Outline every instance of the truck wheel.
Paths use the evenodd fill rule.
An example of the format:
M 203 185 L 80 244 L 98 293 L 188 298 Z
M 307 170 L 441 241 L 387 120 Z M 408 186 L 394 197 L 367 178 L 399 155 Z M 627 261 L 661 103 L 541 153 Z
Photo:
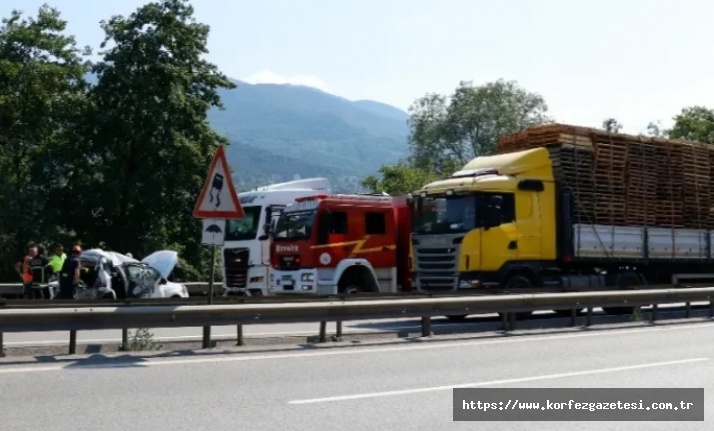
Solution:
M 364 291 L 360 286 L 354 284 L 350 284 L 338 290 L 340 294 L 345 294 L 349 295 L 356 294 L 360 293 Z
M 504 288 L 508 289 L 512 289 L 527 288 L 532 287 L 532 283 L 527 277 L 519 275 L 510 277 L 506 283 L 505 282 Z M 527 312 L 519 312 L 515 313 L 515 320 L 526 320 L 530 318 L 533 314 L 532 310 Z M 502 319 L 504 317 L 504 313 L 499 313 L 499 315 Z
M 612 315 L 621 315 L 634 314 L 636 309 L 640 307 L 603 307 L 603 311 L 607 314 Z M 634 274 L 628 274 L 627 276 L 622 278 L 621 282 L 619 287 L 623 290 L 627 290 L 631 286 L 641 285 L 641 282 L 638 276 Z

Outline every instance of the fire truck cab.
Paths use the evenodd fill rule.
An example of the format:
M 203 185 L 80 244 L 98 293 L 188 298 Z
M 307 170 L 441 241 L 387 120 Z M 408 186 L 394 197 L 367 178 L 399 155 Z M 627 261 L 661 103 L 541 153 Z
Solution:
M 410 290 L 410 239 L 411 223 L 410 210 L 406 197 L 359 195 L 318 195 L 297 199 L 295 203 L 288 205 L 277 221 L 272 238 L 270 286 L 272 292 L 281 293 L 328 295 L 342 293 L 375 292 L 393 292 Z

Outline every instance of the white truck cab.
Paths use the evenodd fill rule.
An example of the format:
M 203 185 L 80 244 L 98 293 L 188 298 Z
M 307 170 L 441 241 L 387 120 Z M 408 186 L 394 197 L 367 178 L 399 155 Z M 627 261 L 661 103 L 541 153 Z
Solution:
M 281 183 L 260 187 L 253 190 L 237 194 L 245 216 L 240 220 L 227 220 L 223 248 L 221 253 L 223 278 L 224 295 L 238 294 L 243 295 L 269 295 L 270 249 L 270 234 L 272 225 L 288 204 L 294 203 L 297 198 L 310 196 L 316 193 L 330 193 L 330 184 L 326 178 L 312 178 Z

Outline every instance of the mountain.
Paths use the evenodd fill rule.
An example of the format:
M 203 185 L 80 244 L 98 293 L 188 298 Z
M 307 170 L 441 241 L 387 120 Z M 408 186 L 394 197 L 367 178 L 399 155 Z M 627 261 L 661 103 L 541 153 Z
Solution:
M 289 180 L 299 177 L 325 176 L 331 179 L 336 192 L 354 192 L 363 177 L 374 173 L 381 165 L 395 162 L 407 155 L 407 113 L 397 108 L 378 102 L 366 100 L 352 101 L 309 87 L 288 85 L 264 84 L 253 85 L 235 80 L 238 88 L 220 91 L 225 110 L 212 109 L 209 113 L 209 121 L 215 130 L 228 138 L 230 144 L 226 149 L 228 161 L 234 171 L 234 180 L 240 189 Z
M 358 100 L 353 103 L 359 107 L 379 116 L 389 117 L 404 123 L 408 120 L 409 116 L 406 112 L 400 109 L 384 103 L 368 100 Z

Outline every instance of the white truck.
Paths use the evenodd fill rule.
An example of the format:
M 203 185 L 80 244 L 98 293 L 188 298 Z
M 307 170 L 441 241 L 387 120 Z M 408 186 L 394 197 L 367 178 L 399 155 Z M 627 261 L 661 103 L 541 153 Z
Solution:
M 329 181 L 325 178 L 311 178 L 263 186 L 251 191 L 239 193 L 239 200 L 245 215 L 242 219 L 227 221 L 223 247 L 221 255 L 224 295 L 269 295 L 270 247 L 270 234 L 272 226 L 287 205 L 295 202 L 296 198 L 311 196 L 317 193 L 331 194 Z

